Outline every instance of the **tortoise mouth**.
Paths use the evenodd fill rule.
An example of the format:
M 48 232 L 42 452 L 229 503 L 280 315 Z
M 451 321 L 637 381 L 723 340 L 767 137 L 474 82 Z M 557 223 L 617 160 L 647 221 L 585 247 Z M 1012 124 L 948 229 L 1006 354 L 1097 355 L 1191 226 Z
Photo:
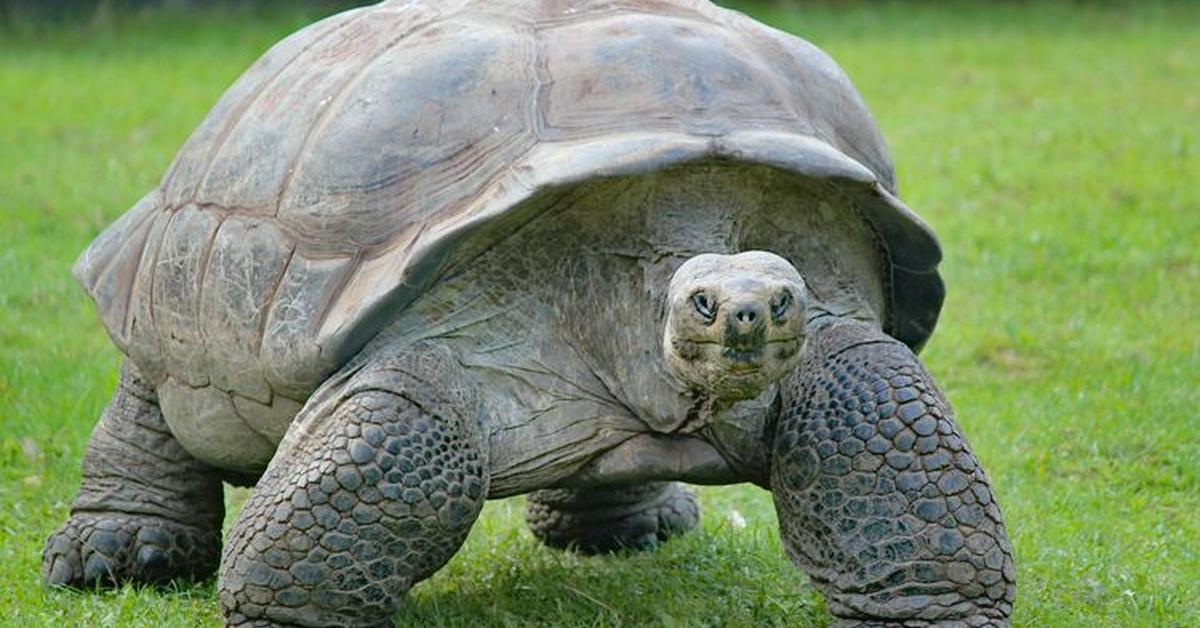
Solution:
M 736 343 L 727 343 L 722 346 L 721 354 L 727 371 L 733 376 L 747 376 L 757 374 L 764 370 L 770 357 L 780 360 L 786 360 L 793 356 L 799 349 L 800 339 L 795 337 L 785 337 L 742 344 Z
M 734 345 L 710 339 L 677 339 L 672 341 L 669 362 L 677 377 L 690 387 L 716 397 L 728 400 L 750 399 L 760 394 L 763 390 L 795 367 L 803 336 L 788 336 L 766 340 L 750 345 Z
M 762 369 L 766 358 L 765 343 L 756 348 L 748 349 L 740 349 L 726 346 L 722 351 L 722 356 L 726 363 L 728 370 L 735 374 L 750 373 L 756 372 Z

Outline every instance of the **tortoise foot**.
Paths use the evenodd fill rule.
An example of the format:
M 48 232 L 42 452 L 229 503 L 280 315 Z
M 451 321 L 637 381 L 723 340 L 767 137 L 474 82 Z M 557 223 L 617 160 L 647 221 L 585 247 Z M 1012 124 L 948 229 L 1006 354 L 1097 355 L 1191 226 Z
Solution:
M 555 489 L 538 491 L 529 495 L 526 519 L 533 533 L 549 547 L 574 549 L 587 555 L 629 549 L 641 550 L 650 549 L 671 537 L 696 527 L 699 520 L 699 507 L 695 494 L 680 483 L 671 482 L 605 489 Z
M 268 619 L 256 618 L 248 618 L 243 615 L 235 613 L 225 619 L 224 628 L 302 628 L 303 624 L 299 624 L 279 622 Z M 394 624 L 390 619 L 369 628 L 393 628 Z
M 833 622 L 830 628 L 1008 628 L 1009 624 L 1007 620 L 995 617 L 980 615 L 961 619 L 924 621 L 915 619 L 899 620 L 890 622 L 881 620 L 839 619 Z
M 84 512 L 75 514 L 57 531 L 47 539 L 43 556 L 43 577 L 52 585 L 73 587 L 116 586 L 126 582 L 149 584 L 160 584 L 174 579 L 201 580 L 213 574 L 219 562 L 220 539 L 216 530 L 204 529 L 155 516 L 108 513 Z

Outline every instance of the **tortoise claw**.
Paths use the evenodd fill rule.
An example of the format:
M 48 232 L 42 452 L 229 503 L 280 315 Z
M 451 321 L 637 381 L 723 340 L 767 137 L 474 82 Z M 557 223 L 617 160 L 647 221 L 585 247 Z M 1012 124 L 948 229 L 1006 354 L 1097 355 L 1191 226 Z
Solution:
M 159 584 L 179 578 L 193 580 L 203 579 L 215 572 L 221 543 L 215 533 L 159 517 L 118 513 L 77 513 L 47 540 L 43 557 L 43 574 L 48 584 L 67 587 L 116 586 L 126 582 Z

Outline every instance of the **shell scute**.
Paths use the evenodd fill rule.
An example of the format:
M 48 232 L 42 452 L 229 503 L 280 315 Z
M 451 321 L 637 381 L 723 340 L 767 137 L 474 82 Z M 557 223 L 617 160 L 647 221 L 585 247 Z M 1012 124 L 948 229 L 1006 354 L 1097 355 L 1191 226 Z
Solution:
M 153 274 L 152 285 L 152 313 L 156 328 L 159 351 L 164 358 L 166 371 L 185 379 L 191 386 L 202 386 L 208 383 L 208 368 L 201 326 L 197 324 L 200 314 L 200 291 L 213 241 L 222 219 L 217 213 L 190 204 L 176 211 L 165 233 Z
M 235 392 L 264 403 L 271 400 L 271 390 L 263 374 L 258 355 L 267 308 L 274 297 L 295 245 L 271 222 L 233 214 L 223 222 L 214 239 L 201 292 L 199 317 L 191 324 L 199 323 L 209 364 L 209 375 L 214 386 L 226 391 Z
M 325 314 L 324 307 L 330 300 L 330 295 L 339 290 L 355 267 L 355 257 L 316 258 L 312 259 L 297 251 L 290 261 L 267 314 L 259 357 L 267 380 L 273 390 L 280 394 L 303 400 L 310 391 L 313 383 L 338 366 L 329 356 L 322 356 L 317 340 L 317 329 Z
M 198 186 L 194 200 L 232 208 L 241 208 L 273 216 L 281 196 L 288 189 L 296 164 L 308 156 L 311 137 L 329 124 L 342 126 L 338 119 L 343 113 L 339 105 L 362 72 L 376 61 L 381 53 L 403 38 L 406 13 L 386 12 L 379 15 L 370 14 L 371 19 L 357 19 L 323 39 L 304 54 L 302 63 L 293 64 L 257 93 L 254 104 L 245 110 L 212 158 L 206 174 Z
M 539 136 L 549 141 L 632 131 L 684 132 L 702 136 L 719 136 L 738 128 L 767 127 L 802 129 L 804 122 L 791 114 L 784 96 L 772 81 L 761 80 L 772 73 L 726 30 L 710 23 L 648 15 L 621 15 L 610 18 L 560 26 L 540 33 L 546 47 L 556 52 L 546 62 L 547 74 L 555 79 L 539 103 L 545 125 Z
M 212 386 L 196 388 L 189 386 L 169 376 L 158 388 L 159 403 L 165 420 L 173 435 L 191 455 L 222 468 L 250 471 L 261 471 L 271 459 L 276 445 L 247 424 L 238 414 L 231 395 Z
M 131 295 L 130 290 L 150 226 L 159 213 L 161 206 L 161 195 L 155 190 L 138 201 L 132 208 L 96 237 L 77 259 L 71 272 L 93 299 L 109 334 L 118 345 L 123 347 L 126 343 L 126 313 Z
M 336 121 L 316 130 L 280 203 L 279 219 L 312 242 L 310 250 L 332 253 L 327 247 L 352 243 L 358 247 L 386 246 L 413 226 L 435 219 L 434 212 L 481 192 L 488 176 L 533 144 L 524 116 L 531 78 L 522 75 L 532 63 L 533 51 L 528 39 L 511 30 L 477 25 L 470 28 L 474 36 L 465 39 L 455 35 L 468 27 L 452 23 L 440 25 L 443 32 L 432 38 L 405 40 L 380 55 L 365 69 L 334 114 Z M 428 60 L 422 63 L 411 63 L 416 55 Z
M 165 375 L 165 367 L 162 354 L 159 350 L 159 338 L 153 314 L 153 281 L 156 263 L 161 252 L 165 235 L 173 217 L 168 211 L 155 214 L 148 223 L 148 232 L 136 265 L 130 287 L 125 319 L 124 337 L 129 345 L 129 353 L 144 357 L 139 363 L 139 368 L 150 381 L 160 381 Z
M 285 38 L 273 46 L 228 88 L 184 145 L 169 168 L 160 186 L 164 207 L 179 207 L 195 199 L 199 188 L 205 181 L 207 172 L 224 143 L 232 136 L 243 115 L 256 104 L 262 94 L 280 81 L 289 70 L 295 71 L 298 60 L 305 56 L 310 50 L 354 21 L 364 13 L 362 9 L 343 13 L 317 23 Z
M 808 127 L 804 132 L 819 138 L 870 169 L 884 188 L 894 193 L 896 189 L 894 167 L 886 146 L 863 100 L 852 86 L 848 77 L 829 55 L 809 42 L 761 24 L 738 21 L 730 26 L 742 33 L 749 45 L 775 70 L 773 74 L 786 78 L 780 83 L 786 91 L 786 100 Z

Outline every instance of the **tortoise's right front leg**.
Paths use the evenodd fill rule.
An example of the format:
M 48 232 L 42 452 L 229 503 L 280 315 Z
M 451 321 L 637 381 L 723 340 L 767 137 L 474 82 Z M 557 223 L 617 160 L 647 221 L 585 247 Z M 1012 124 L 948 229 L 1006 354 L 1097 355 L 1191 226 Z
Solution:
M 435 349 L 425 349 L 371 365 L 338 390 L 327 410 L 308 410 L 297 421 L 233 526 L 222 561 L 219 599 L 228 624 L 239 626 L 302 625 L 370 626 L 389 625 L 407 589 L 436 571 L 458 550 L 480 510 L 487 493 L 486 456 L 482 446 L 477 410 L 451 361 Z

